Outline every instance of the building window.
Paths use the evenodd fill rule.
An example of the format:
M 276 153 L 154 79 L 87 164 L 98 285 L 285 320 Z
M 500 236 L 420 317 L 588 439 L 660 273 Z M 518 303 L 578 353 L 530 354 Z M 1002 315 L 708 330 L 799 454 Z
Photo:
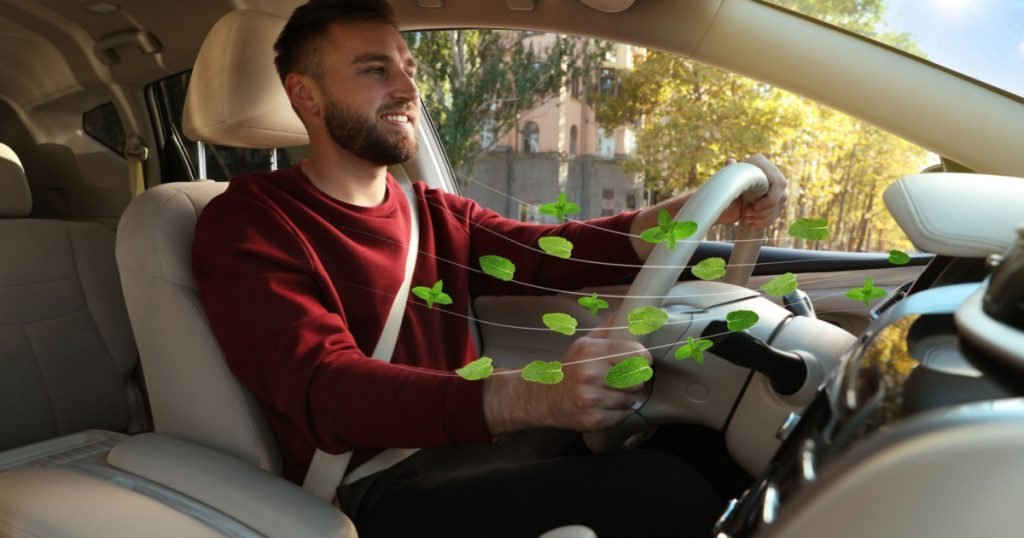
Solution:
M 578 130 L 575 125 L 570 128 L 569 153 L 572 155 L 576 155 L 578 152 Z
M 626 200 L 626 210 L 635 210 L 637 207 L 637 198 L 635 193 L 627 193 Z
M 611 68 L 602 68 L 600 74 L 599 93 L 602 95 L 617 95 L 618 89 L 617 73 L 615 69 Z
M 614 157 L 615 151 L 615 143 L 614 132 L 610 132 L 602 128 L 598 130 L 599 148 L 599 154 L 606 158 L 610 158 Z
M 614 214 L 614 203 L 615 191 L 612 189 L 602 189 L 601 210 L 601 216 L 610 216 Z
M 539 128 L 535 122 L 530 121 L 526 123 L 523 129 L 523 151 L 526 153 L 538 153 L 540 149 L 539 140 Z

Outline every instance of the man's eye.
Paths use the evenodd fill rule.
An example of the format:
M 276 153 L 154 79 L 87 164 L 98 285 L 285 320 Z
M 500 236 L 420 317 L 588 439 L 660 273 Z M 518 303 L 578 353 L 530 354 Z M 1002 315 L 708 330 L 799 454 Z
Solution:
M 364 72 L 375 74 L 385 74 L 386 70 L 382 67 L 373 67 L 366 69 L 366 71 Z

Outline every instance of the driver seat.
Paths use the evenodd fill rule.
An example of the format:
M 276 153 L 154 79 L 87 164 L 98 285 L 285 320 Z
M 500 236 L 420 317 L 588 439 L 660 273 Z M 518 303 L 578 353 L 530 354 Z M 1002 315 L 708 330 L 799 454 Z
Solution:
M 199 181 L 164 184 L 145 191 L 126 210 L 119 224 L 116 252 L 126 303 L 143 365 L 156 432 L 221 451 L 276 474 L 281 474 L 281 458 L 273 434 L 255 397 L 233 377 L 209 325 L 192 274 L 192 244 L 197 218 L 211 199 L 224 191 L 228 183 Z M 285 20 L 259 11 L 232 11 L 217 22 L 207 36 L 198 54 L 185 103 L 183 127 L 188 138 L 214 144 L 257 149 L 298 146 L 309 143 L 305 128 L 293 112 L 268 55 Z

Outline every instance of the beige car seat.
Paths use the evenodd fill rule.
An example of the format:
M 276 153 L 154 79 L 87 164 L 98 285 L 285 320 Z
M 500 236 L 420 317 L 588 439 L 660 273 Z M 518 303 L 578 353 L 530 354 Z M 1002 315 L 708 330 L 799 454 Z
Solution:
M 202 181 L 164 184 L 146 191 L 127 208 L 118 229 L 117 254 L 125 296 L 145 371 L 156 432 L 226 452 L 271 472 L 280 473 L 280 454 L 257 401 L 231 374 L 207 321 L 192 274 L 191 247 L 197 218 L 211 199 L 225 190 L 227 184 Z M 210 30 L 197 58 L 185 104 L 183 127 L 188 138 L 209 143 L 250 148 L 270 148 L 300 145 L 308 142 L 305 129 L 290 107 L 270 60 L 272 45 L 285 20 L 259 11 L 235 11 L 227 14 Z
M 18 157 L 9 147 L 0 143 L 0 251 L 4 256 L 0 268 L 0 451 L 91 428 L 99 428 L 121 432 L 139 432 L 149 427 L 141 389 L 132 377 L 139 363 L 114 260 L 115 233 L 96 223 L 27 218 L 32 208 L 32 198 L 25 172 Z

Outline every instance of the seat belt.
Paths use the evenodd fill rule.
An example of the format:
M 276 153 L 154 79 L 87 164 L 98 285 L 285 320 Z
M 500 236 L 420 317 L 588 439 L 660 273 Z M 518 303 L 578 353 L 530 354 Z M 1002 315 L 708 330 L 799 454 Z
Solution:
M 149 150 L 140 136 L 133 133 L 127 139 L 123 153 L 128 163 L 128 167 L 132 199 L 138 196 L 146 190 L 144 164 L 148 159 L 149 155 Z
M 381 470 L 386 469 L 410 456 L 420 449 L 387 449 L 346 474 L 352 455 L 351 451 L 341 454 L 329 454 L 317 448 L 303 483 L 303 488 L 327 501 L 335 501 L 337 486 L 344 484 L 348 484 Z M 419 237 L 418 211 L 412 182 L 401 167 L 395 167 L 391 172 L 401 186 L 410 210 L 411 221 L 410 233 L 404 278 L 392 304 L 380 337 L 370 358 L 390 363 L 404 315 L 405 308 L 417 257 Z

